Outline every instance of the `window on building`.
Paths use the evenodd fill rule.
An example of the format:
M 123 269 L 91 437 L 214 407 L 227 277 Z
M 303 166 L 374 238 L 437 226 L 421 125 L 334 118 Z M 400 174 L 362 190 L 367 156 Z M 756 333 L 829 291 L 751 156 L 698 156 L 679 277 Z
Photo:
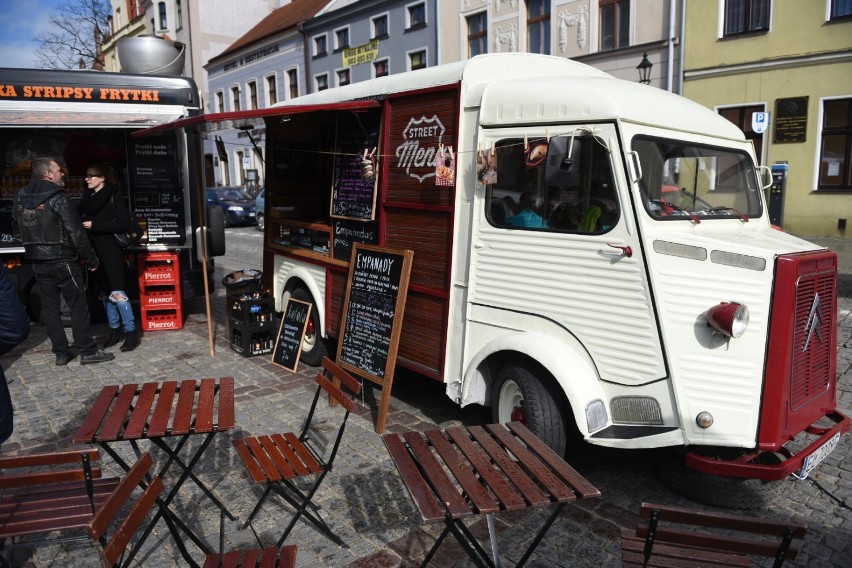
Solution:
M 325 90 L 329 88 L 328 81 L 328 74 L 323 74 L 315 77 L 316 84 L 316 88 L 317 92 Z
M 167 30 L 167 11 L 165 2 L 161 2 L 158 4 L 159 24 L 159 30 Z
M 339 51 L 349 47 L 349 28 L 343 28 L 335 31 L 335 51 Z
M 314 57 L 319 57 L 327 55 L 327 40 L 325 35 L 323 35 L 314 37 Z
M 374 74 L 375 77 L 383 77 L 389 75 L 389 69 L 388 60 L 383 60 L 373 62 Z
M 422 50 L 418 51 L 409 53 L 409 70 L 415 70 L 422 69 L 427 67 L 426 54 L 426 50 Z
M 236 158 L 235 165 L 235 183 L 238 185 L 242 185 L 243 173 L 243 160 L 246 154 L 241 150 L 235 151 Z
M 734 124 L 743 131 L 747 139 L 751 140 L 754 144 L 755 154 L 759 161 L 762 157 L 762 149 L 763 135 L 755 132 L 752 127 L 752 115 L 756 112 L 765 112 L 764 105 L 751 105 L 749 106 L 736 107 L 720 109 L 719 114 Z
M 217 103 L 216 112 L 225 112 L 224 98 L 224 94 L 221 90 L 216 93 L 216 101 Z
M 249 109 L 258 109 L 258 104 L 257 85 L 256 81 L 251 81 L 248 83 L 249 95 Z
M 528 51 L 531 53 L 550 54 L 550 2 L 547 0 L 528 0 L 527 5 L 527 21 Z
M 115 33 L 115 30 L 118 30 L 122 28 L 121 12 L 121 8 L 116 8 L 111 33 Z
M 819 160 L 820 158 L 818 189 L 825 189 L 848 190 L 852 189 L 852 98 L 823 100 L 823 114 Z
M 414 29 L 426 26 L 426 12 L 425 3 L 421 2 L 416 4 L 409 5 L 407 8 L 407 24 L 406 29 Z
M 140 15 L 141 13 L 139 5 L 138 0 L 126 0 L 126 4 L 129 21 L 131 21 Z
M 724 31 L 724 36 L 760 31 L 768 31 L 771 0 L 725 0 Z
M 468 34 L 467 38 L 468 42 L 468 57 L 472 57 L 476 55 L 487 53 L 487 12 L 480 13 L 467 17 L 467 22 Z
M 831 20 L 848 18 L 852 16 L 852 0 L 830 0 L 831 4 Z
M 340 86 L 348 85 L 350 82 L 350 71 L 347 67 L 347 69 L 337 70 L 337 85 Z
M 177 29 L 182 29 L 182 5 L 181 0 L 176 0 L 175 6 L 176 12 L 177 25 Z
M 233 111 L 241 111 L 240 100 L 240 92 L 239 87 L 232 87 L 231 90 Z
M 275 75 L 271 75 L 266 78 L 267 91 L 268 105 L 274 105 L 277 101 L 277 81 Z
M 382 15 L 372 18 L 372 39 L 376 39 L 388 37 L 388 15 Z
M 600 14 L 600 50 L 609 50 L 629 46 L 630 0 L 600 0 L 599 6 Z
M 295 69 L 289 69 L 287 73 L 289 88 L 289 95 L 291 99 L 299 96 L 298 71 Z

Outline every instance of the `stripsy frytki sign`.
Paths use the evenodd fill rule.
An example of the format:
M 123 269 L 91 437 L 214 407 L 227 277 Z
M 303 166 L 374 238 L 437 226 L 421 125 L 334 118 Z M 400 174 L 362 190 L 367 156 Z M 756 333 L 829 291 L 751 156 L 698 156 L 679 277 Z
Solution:
M 435 176 L 435 158 L 445 132 L 445 127 L 437 115 L 433 115 L 429 118 L 422 116 L 418 119 L 411 117 L 403 131 L 403 142 L 396 147 L 395 154 L 397 158 L 397 167 L 404 169 L 407 175 L 416 179 L 421 183 L 426 179 Z

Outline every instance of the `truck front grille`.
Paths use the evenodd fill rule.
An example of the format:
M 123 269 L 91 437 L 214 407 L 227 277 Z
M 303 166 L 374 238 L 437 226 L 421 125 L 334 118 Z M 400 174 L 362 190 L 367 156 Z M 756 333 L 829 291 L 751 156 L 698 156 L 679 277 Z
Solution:
M 796 294 L 794 331 L 792 351 L 791 402 L 792 409 L 796 410 L 815 396 L 825 392 L 831 382 L 831 338 L 835 328 L 836 308 L 834 304 L 836 281 L 835 273 L 822 273 L 799 278 Z

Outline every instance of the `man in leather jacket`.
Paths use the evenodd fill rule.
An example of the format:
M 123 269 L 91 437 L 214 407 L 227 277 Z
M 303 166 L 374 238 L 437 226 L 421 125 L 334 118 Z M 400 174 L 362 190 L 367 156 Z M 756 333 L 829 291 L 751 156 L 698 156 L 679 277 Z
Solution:
M 64 191 L 64 174 L 54 158 L 37 158 L 32 164 L 32 178 L 29 184 L 18 193 L 13 206 L 13 229 L 23 242 L 26 258 L 31 265 L 37 282 L 42 304 L 41 316 L 58 365 L 65 365 L 76 356 L 69 349 L 68 339 L 61 321 L 60 294 L 65 299 L 70 311 L 73 338 L 80 355 L 81 364 L 99 363 L 114 359 L 114 355 L 98 349 L 90 329 L 85 280 L 79 261 L 81 256 L 91 272 L 98 269 L 99 261 L 84 230 L 76 208 Z

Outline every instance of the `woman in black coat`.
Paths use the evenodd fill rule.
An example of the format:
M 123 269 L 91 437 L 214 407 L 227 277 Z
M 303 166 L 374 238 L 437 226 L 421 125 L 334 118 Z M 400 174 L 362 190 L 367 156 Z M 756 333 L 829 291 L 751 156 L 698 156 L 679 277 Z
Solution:
M 104 167 L 96 164 L 88 167 L 85 178 L 87 188 L 78 206 L 83 225 L 100 260 L 100 269 L 95 273 L 99 275 L 100 289 L 111 333 L 103 347 L 107 348 L 120 342 L 123 332 L 125 339 L 120 351 L 131 351 L 137 347 L 139 339 L 136 329 L 132 307 L 126 292 L 125 280 L 124 253 L 115 240 L 114 233 L 127 231 L 130 224 L 129 213 L 124 200 L 112 184 L 106 182 L 106 171 Z

